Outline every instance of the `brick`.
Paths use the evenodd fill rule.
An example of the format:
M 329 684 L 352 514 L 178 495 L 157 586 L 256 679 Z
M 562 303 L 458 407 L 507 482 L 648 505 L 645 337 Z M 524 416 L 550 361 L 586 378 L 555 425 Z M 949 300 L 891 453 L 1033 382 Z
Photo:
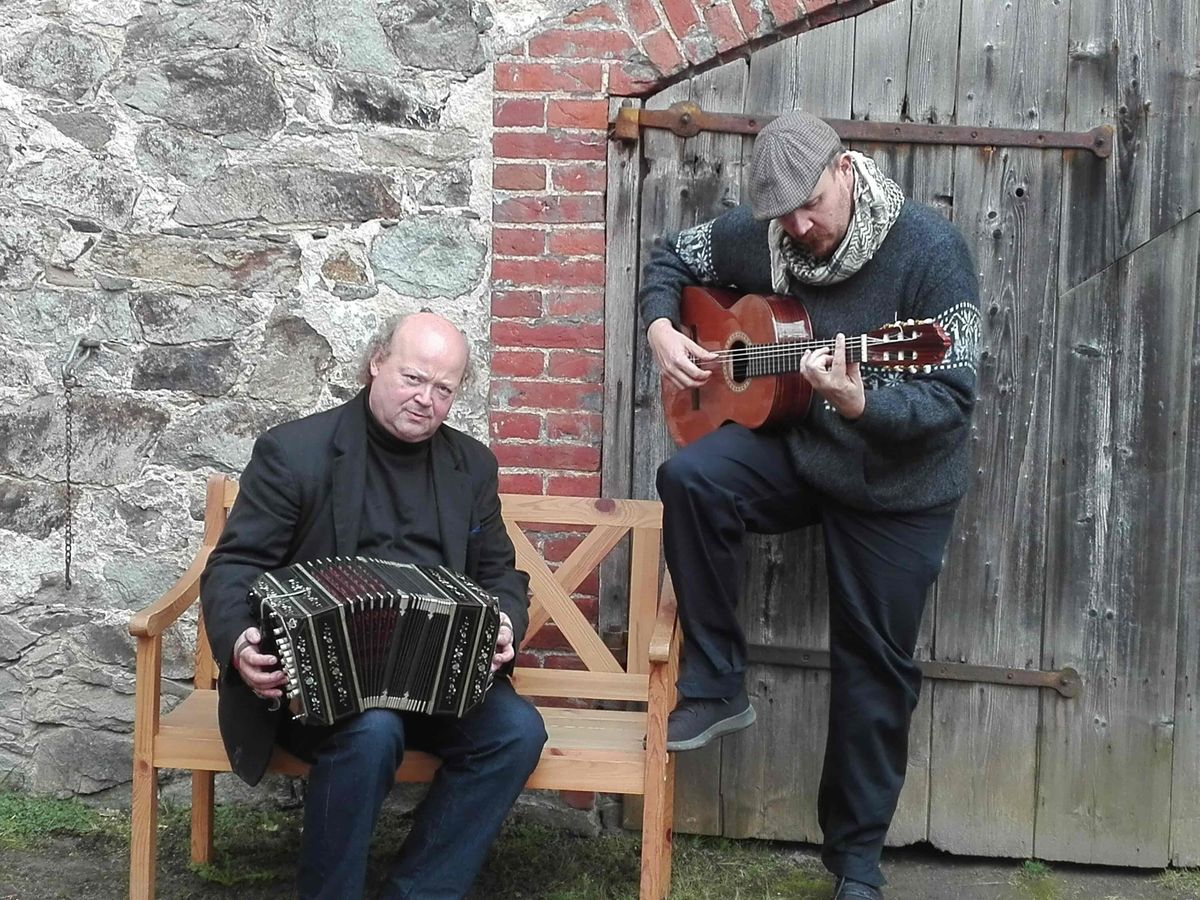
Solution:
M 492 412 L 489 417 L 489 433 L 493 440 L 515 439 L 536 440 L 540 438 L 543 419 L 540 415 L 525 413 L 503 412 Z
M 620 21 L 616 14 L 607 3 L 599 3 L 568 15 L 564 20 L 564 24 L 570 25 L 600 23 L 619 25 Z
M 749 37 L 756 37 L 765 33 L 764 23 L 756 5 L 752 0 L 732 0 L 735 9 L 743 31 Z
M 493 291 L 491 302 L 491 312 L 494 317 L 505 318 L 535 318 L 541 316 L 543 311 L 543 301 L 541 292 L 535 291 Z
M 584 223 L 603 222 L 605 213 L 604 198 L 599 196 L 518 196 L 505 199 L 493 204 L 493 221 L 497 223 Z
M 602 353 L 571 350 L 552 350 L 549 354 L 546 373 L 550 378 L 560 378 L 598 382 L 604 377 L 604 358 Z
M 608 125 L 608 104 L 605 100 L 563 99 L 550 99 L 546 109 L 546 122 L 549 127 L 558 127 L 606 130 Z
M 691 0 L 662 0 L 662 6 L 667 19 L 676 36 L 682 39 L 691 29 L 700 23 L 700 18 Z
M 547 494 L 553 496 L 575 496 L 600 497 L 601 480 L 599 474 L 590 474 L 586 475 L 575 474 L 571 475 L 551 475 L 547 487 Z
M 603 392 L 601 387 L 593 384 L 566 382 L 553 382 L 518 380 L 503 381 L 493 377 L 490 393 L 493 406 L 508 409 L 586 409 L 600 412 L 603 404 Z
M 564 133 L 560 132 L 532 133 L 526 132 L 500 132 L 494 134 L 492 142 L 493 153 L 496 158 L 541 160 L 562 159 L 585 160 L 605 160 L 607 155 L 606 136 L 603 132 Z
M 577 589 L 577 593 L 593 596 L 598 596 L 600 586 L 599 579 L 599 573 L 594 571 L 581 581 Z
M 546 124 L 546 110 L 544 100 L 538 99 L 514 98 L 496 98 L 493 103 L 493 126 L 498 127 L 540 127 Z
M 651 92 L 663 81 L 665 76 L 684 67 L 680 58 L 680 65 L 672 67 L 663 67 L 660 73 L 643 64 L 628 64 L 610 67 L 608 73 L 608 91 L 611 96 L 636 96 Z
M 604 291 L 581 291 L 577 292 L 545 292 L 542 297 L 548 315 L 552 317 L 589 317 L 598 320 L 604 314 Z
M 605 268 L 602 260 L 572 258 L 565 260 L 542 257 L 537 259 L 502 258 L 493 260 L 492 277 L 494 282 L 506 282 L 523 286 L 543 285 L 564 286 L 596 286 L 604 284 Z
M 553 29 L 541 33 L 529 41 L 528 48 L 531 57 L 551 57 L 559 59 L 624 59 L 635 49 L 631 37 L 623 31 L 614 29 L 610 30 L 586 29 L 577 30 Z
M 605 249 L 605 230 L 596 228 L 551 231 L 546 246 L 549 254 L 564 256 L 602 256 Z
M 546 169 L 544 165 L 538 164 L 499 164 L 493 166 L 493 188 L 501 190 L 544 190 L 546 186 Z
M 558 627 L 552 622 L 547 622 L 528 641 L 525 645 L 525 649 L 543 651 L 572 651 L 571 645 Z
M 586 670 L 586 666 L 577 656 L 573 655 L 547 655 L 544 659 L 544 668 L 550 669 L 569 670 Z
M 493 231 L 493 252 L 499 256 L 516 256 L 523 257 L 544 255 L 546 248 L 546 232 L 531 229 L 496 228 Z
M 540 468 L 581 471 L 594 471 L 598 469 L 600 460 L 600 451 L 596 447 L 567 444 L 558 445 L 499 443 L 494 442 L 491 448 L 501 466 L 529 468 Z
M 543 483 L 542 476 L 537 474 L 521 473 L 500 473 L 499 478 L 499 491 L 503 493 L 512 493 L 541 495 Z
M 578 533 L 560 537 L 547 537 L 542 540 L 539 550 L 545 560 L 549 563 L 560 564 L 568 558 L 581 543 L 584 538 L 584 534 Z M 553 569 L 557 570 L 557 565 L 553 565 Z
M 598 443 L 603 436 L 603 418 L 597 413 L 551 413 L 546 416 L 547 440 L 574 440 L 585 443 Z
M 664 72 L 668 72 L 684 65 L 684 61 L 674 40 L 668 31 L 664 29 L 646 36 L 643 40 L 643 47 L 649 59 Z
M 806 16 L 807 12 L 800 0 L 766 0 L 766 6 L 773 16 L 776 29 L 780 28 Z
M 491 340 L 495 346 L 529 348 L 535 347 L 548 348 L 601 349 L 603 345 L 604 329 L 602 324 L 557 323 L 531 324 L 514 320 L 494 320 L 491 325 Z
M 662 22 L 658 12 L 648 0 L 627 0 L 627 9 L 633 28 L 640 36 L 661 27 Z
M 582 63 L 564 64 L 502 62 L 496 64 L 494 71 L 494 90 L 535 93 L 556 92 L 599 94 L 603 86 L 603 69 L 600 63 Z
M 832 11 L 827 9 L 837 5 L 838 0 L 799 0 L 807 15 L 814 15 L 826 11 Z
M 555 188 L 559 190 L 576 193 L 581 192 L 603 192 L 607 186 L 607 176 L 605 168 L 596 164 L 564 164 L 551 167 L 551 180 Z
M 707 7 L 704 12 L 705 21 L 712 36 L 718 53 L 724 52 L 742 45 L 747 41 L 733 12 L 729 6 L 723 4 Z
M 537 654 L 526 652 L 521 652 L 517 654 L 515 662 L 519 666 L 534 668 L 541 668 L 541 659 Z M 542 701 L 541 705 L 550 705 Z
M 559 794 L 564 803 L 572 808 L 585 811 L 593 809 L 595 805 L 595 792 L 582 791 L 560 790 Z
M 544 359 L 542 353 L 535 351 L 494 350 L 491 355 L 491 370 L 492 376 L 525 378 L 543 375 L 544 367 Z

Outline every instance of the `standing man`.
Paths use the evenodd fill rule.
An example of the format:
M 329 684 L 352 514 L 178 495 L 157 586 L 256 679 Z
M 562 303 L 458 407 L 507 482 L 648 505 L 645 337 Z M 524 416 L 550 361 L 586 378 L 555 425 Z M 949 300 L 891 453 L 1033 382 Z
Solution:
M 298 884 L 300 896 L 338 900 L 363 896 L 371 832 L 408 746 L 433 752 L 444 760 L 420 808 L 385 890 L 386 898 L 462 898 L 470 887 L 506 815 L 538 761 L 547 734 L 536 708 L 515 693 L 507 677 L 497 677 L 481 705 L 459 720 L 373 708 L 330 727 L 299 726 L 279 704 L 284 677 L 275 657 L 260 652 L 260 635 L 246 594 L 261 572 L 320 557 L 364 555 L 407 563 L 444 565 L 468 575 L 500 600 L 501 622 L 492 669 L 506 675 L 527 624 L 527 577 L 515 569 L 515 553 L 501 520 L 496 458 L 485 446 L 443 423 L 468 370 L 469 350 L 463 333 L 439 315 L 419 313 L 387 321 L 365 350 L 360 376 L 366 388 L 340 407 L 273 428 L 257 440 L 224 532 L 202 576 L 201 595 L 207 633 L 220 669 L 219 725 L 234 771 L 251 785 L 260 781 L 276 741 L 310 763 Z
M 968 431 L 974 400 L 979 331 L 977 276 L 961 234 L 934 210 L 909 201 L 869 158 L 843 148 L 835 132 L 819 118 L 794 110 L 770 122 L 756 139 L 749 174 L 750 205 L 656 242 L 643 273 L 639 302 L 650 345 L 662 374 L 681 388 L 696 388 L 715 375 L 697 365 L 716 358 L 678 329 L 681 290 L 689 284 L 723 285 L 748 293 L 792 294 L 808 308 L 814 339 L 837 339 L 834 348 L 807 352 L 800 370 L 816 392 L 810 416 L 785 430 L 761 433 L 728 423 L 674 454 L 659 470 L 657 484 L 664 506 L 665 555 L 678 596 L 685 645 L 678 704 L 669 719 L 667 750 L 690 751 L 755 722 L 745 687 L 746 644 L 734 612 L 740 599 L 745 533 L 776 533 L 819 523 L 824 531 L 830 597 L 831 695 L 829 730 L 819 796 L 824 865 L 837 877 L 836 900 L 881 898 L 880 854 L 905 775 L 910 720 L 922 678 L 913 656 L 926 594 L 940 570 L 956 507 L 968 484 Z M 927 374 L 894 374 L 846 361 L 844 335 L 862 333 L 894 319 L 938 319 L 954 343 L 945 361 Z

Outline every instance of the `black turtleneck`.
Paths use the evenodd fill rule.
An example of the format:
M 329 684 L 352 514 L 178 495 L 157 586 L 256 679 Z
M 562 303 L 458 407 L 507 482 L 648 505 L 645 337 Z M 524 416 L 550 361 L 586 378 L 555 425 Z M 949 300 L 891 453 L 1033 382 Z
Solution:
M 400 440 L 388 432 L 377 422 L 368 405 L 366 412 L 368 431 L 365 489 L 357 552 L 363 556 L 373 556 L 398 562 L 437 565 L 445 564 L 439 528 L 435 493 L 433 489 L 430 440 L 413 443 Z

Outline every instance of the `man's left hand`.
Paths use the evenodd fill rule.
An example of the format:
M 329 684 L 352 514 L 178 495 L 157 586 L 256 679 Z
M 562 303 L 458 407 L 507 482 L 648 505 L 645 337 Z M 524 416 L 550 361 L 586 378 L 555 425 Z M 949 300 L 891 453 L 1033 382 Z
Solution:
M 500 625 L 497 637 L 495 650 L 491 665 L 491 671 L 494 672 L 515 658 L 515 648 L 513 644 L 514 635 L 511 621 L 507 614 L 500 612 Z
M 846 359 L 844 334 L 838 333 L 834 348 L 824 347 L 806 352 L 801 361 L 801 372 L 814 389 L 843 417 L 850 420 L 859 419 L 865 408 L 865 393 L 858 362 L 848 363 Z

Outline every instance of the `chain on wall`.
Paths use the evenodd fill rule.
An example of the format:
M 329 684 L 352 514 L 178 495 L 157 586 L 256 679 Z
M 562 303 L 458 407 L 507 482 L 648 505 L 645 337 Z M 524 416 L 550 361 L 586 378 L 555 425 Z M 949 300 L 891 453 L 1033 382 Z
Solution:
M 80 383 L 76 372 L 84 360 L 101 346 L 99 342 L 91 339 L 81 337 L 76 339 L 62 367 L 62 381 L 64 389 L 65 415 L 65 492 L 64 565 L 65 584 L 69 589 L 72 585 L 71 569 L 73 540 L 73 507 L 72 484 L 73 430 L 73 389 Z

